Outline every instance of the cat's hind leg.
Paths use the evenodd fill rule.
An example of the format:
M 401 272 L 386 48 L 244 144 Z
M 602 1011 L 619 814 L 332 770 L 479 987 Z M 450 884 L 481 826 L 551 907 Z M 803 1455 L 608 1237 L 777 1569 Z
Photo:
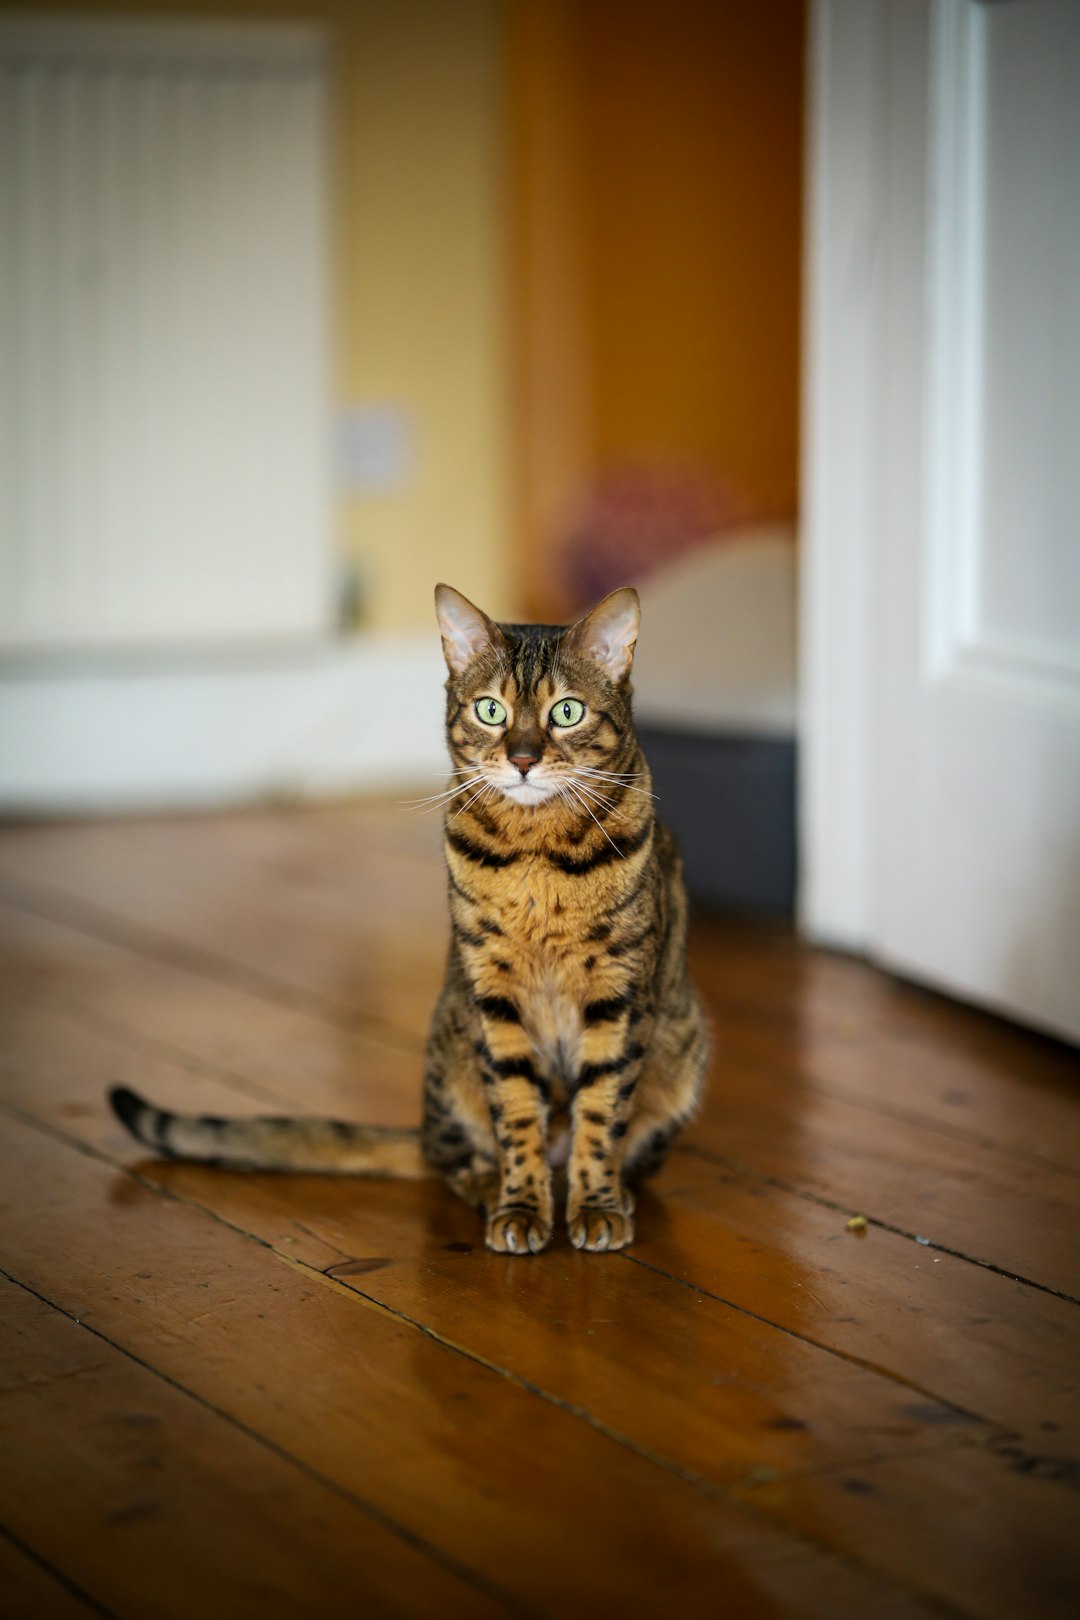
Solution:
M 477 1058 L 463 1035 L 461 1025 L 444 995 L 437 1008 L 428 1045 L 423 1096 L 422 1149 L 426 1161 L 441 1174 L 452 1191 L 485 1216 L 497 1205 L 500 1187 L 496 1139 Z
M 446 1178 L 447 1184 L 454 1193 L 485 1216 L 498 1202 L 500 1180 L 496 1163 L 486 1156 L 476 1155 L 469 1163 L 447 1174 Z
M 673 1142 L 698 1107 L 708 1061 L 708 1037 L 703 1019 L 696 1013 L 674 1041 L 670 1031 L 658 1030 L 660 1053 L 651 1056 L 637 1091 L 623 1142 L 622 1179 L 625 1188 L 655 1175 L 663 1166 Z

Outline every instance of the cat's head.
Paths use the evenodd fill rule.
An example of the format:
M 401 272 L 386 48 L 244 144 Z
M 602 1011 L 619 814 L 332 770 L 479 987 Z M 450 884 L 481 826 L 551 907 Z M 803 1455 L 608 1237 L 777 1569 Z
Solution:
M 626 770 L 635 753 L 630 704 L 630 675 L 640 616 L 638 593 L 628 586 L 612 592 L 572 627 L 497 624 L 455 589 L 441 583 L 436 589 L 436 608 L 449 674 L 447 685 L 447 741 L 455 768 L 475 773 L 477 789 L 489 785 L 502 799 L 525 807 L 550 802 L 573 806 L 602 791 L 606 774 Z

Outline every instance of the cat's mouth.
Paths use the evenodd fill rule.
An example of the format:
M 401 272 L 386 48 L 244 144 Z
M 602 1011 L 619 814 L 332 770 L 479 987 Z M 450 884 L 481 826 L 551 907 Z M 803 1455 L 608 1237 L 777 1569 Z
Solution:
M 498 784 L 501 790 L 508 799 L 517 804 L 531 806 L 538 805 L 554 797 L 557 790 L 552 782 L 536 781 L 520 777 L 517 781 L 503 781 Z

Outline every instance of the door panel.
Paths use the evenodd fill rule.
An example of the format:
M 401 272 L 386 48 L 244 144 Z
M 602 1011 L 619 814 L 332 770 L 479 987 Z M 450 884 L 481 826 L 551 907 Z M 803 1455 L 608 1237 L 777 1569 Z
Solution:
M 845 610 L 860 615 L 865 714 L 854 790 L 868 850 L 856 926 L 840 936 L 912 975 L 1072 1037 L 1080 1036 L 1080 284 L 1080 7 L 1067 0 L 988 5 L 942 0 L 929 9 L 875 0 L 877 96 L 860 132 L 874 166 L 872 320 L 862 319 L 855 353 L 878 379 L 858 442 L 845 439 L 846 455 L 871 467 L 861 546 L 865 592 Z M 814 715 L 841 713 L 848 699 L 821 682 L 809 693 L 808 771 L 828 812 L 828 729 Z M 843 494 L 808 467 L 810 583 L 828 555 L 830 508 Z M 805 824 L 812 871 L 818 849 L 839 860 L 822 810 Z M 828 890 L 817 887 L 806 914 L 811 933 L 833 938 Z M 835 41 L 857 23 L 844 0 L 820 7 Z M 852 634 L 833 612 L 803 615 L 807 635 Z M 811 231 L 842 225 L 847 202 L 823 179 L 834 218 L 811 217 Z M 854 344 L 835 303 L 821 343 Z M 829 81 L 829 50 L 819 55 L 817 94 Z M 836 172 L 829 150 L 819 146 L 812 161 Z M 828 421 L 815 432 L 828 444 Z

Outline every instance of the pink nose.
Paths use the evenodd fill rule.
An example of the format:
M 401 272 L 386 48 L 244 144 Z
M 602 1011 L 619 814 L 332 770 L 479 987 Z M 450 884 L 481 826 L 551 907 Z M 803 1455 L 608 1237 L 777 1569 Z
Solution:
M 530 768 L 539 761 L 540 756 L 539 752 L 519 752 L 507 755 L 509 760 L 520 772 L 523 777 L 527 775 Z

